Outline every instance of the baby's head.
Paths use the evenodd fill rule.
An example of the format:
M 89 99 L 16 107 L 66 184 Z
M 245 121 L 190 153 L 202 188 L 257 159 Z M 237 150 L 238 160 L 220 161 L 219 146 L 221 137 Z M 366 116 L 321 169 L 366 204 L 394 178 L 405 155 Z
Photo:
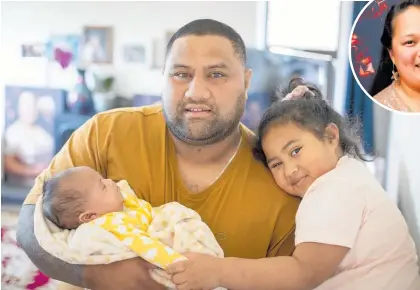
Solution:
M 352 136 L 349 126 L 345 119 L 323 100 L 321 92 L 315 87 L 304 83 L 301 79 L 292 79 L 287 90 L 282 94 L 285 96 L 299 86 L 303 85 L 309 88 L 300 98 L 291 100 L 280 100 L 272 104 L 263 115 L 258 130 L 258 138 L 253 154 L 269 168 L 280 188 L 293 195 L 302 197 L 310 186 L 317 178 L 335 168 L 339 159 L 345 154 L 366 160 L 362 155 L 359 146 L 359 139 Z
M 75 167 L 64 171 L 45 181 L 43 189 L 43 212 L 44 216 L 59 227 L 67 229 L 75 229 L 81 224 L 97 218 L 107 213 L 123 211 L 123 198 L 115 182 L 109 179 L 105 179 L 96 171 L 88 167 Z

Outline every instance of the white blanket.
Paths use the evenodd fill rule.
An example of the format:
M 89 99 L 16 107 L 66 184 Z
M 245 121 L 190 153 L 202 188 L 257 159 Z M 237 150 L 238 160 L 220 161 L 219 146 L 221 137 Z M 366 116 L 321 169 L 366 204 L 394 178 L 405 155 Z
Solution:
M 114 235 L 98 226 L 88 223 L 83 224 L 75 230 L 66 230 L 60 229 L 43 216 L 42 209 L 42 196 L 38 201 L 36 205 L 34 217 L 34 232 L 39 244 L 45 251 L 63 261 L 73 264 L 83 264 L 87 265 L 102 264 L 106 264 L 131 258 L 138 256 L 114 236 Z M 169 203 L 158 208 L 149 229 L 148 233 L 151 237 L 159 240 L 179 253 L 188 252 L 204 253 L 219 257 L 223 257 L 224 253 L 206 224 L 202 222 L 200 216 L 195 211 L 188 209 L 177 203 Z M 151 270 L 151 276 L 158 282 L 164 285 L 170 289 L 176 289 L 166 272 L 159 269 Z M 184 210 L 182 220 L 177 220 L 174 216 L 174 210 Z M 162 228 L 161 224 L 166 224 L 166 228 Z M 185 220 L 185 214 L 190 215 Z

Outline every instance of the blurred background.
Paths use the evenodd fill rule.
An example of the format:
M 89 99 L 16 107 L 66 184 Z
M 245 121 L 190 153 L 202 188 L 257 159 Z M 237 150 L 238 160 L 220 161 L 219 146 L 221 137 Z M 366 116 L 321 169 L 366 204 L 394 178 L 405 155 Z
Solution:
M 233 27 L 244 39 L 248 52 L 248 66 L 253 69 L 253 77 L 243 122 L 254 130 L 262 114 L 280 88 L 293 76 L 300 76 L 320 87 L 326 97 L 339 112 L 350 117 L 358 117 L 362 125 L 360 132 L 366 153 L 375 152 L 377 159 L 368 165 L 389 195 L 400 207 L 420 250 L 420 149 L 420 134 L 416 134 L 420 125 L 420 118 L 394 114 L 374 104 L 363 93 L 353 77 L 349 62 L 349 41 L 353 22 L 367 2 L 326 0 L 322 1 L 228 2 L 1 2 L 1 61 L 3 85 L 0 92 L 2 143 L 2 185 L 1 190 L 2 212 L 2 288 L 7 289 L 55 289 L 55 283 L 36 269 L 14 242 L 18 210 L 34 179 L 48 164 L 53 156 L 76 129 L 95 113 L 114 108 L 145 105 L 160 102 L 160 81 L 166 43 L 175 31 L 187 22 L 201 18 L 210 18 L 221 21 Z M 372 7 L 383 14 L 379 4 L 387 1 L 377 0 Z

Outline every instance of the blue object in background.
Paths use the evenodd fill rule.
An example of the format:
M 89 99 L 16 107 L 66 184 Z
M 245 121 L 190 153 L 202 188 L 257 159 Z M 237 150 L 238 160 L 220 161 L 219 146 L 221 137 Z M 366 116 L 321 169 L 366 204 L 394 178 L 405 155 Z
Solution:
M 373 152 L 374 146 L 373 121 L 373 102 L 362 90 L 355 79 L 353 75 L 349 63 L 348 72 L 347 89 L 346 96 L 345 111 L 347 115 L 350 119 L 357 119 L 361 125 L 361 129 L 358 133 L 361 135 L 363 147 L 366 153 L 370 153 Z M 354 2 L 353 15 L 353 22 L 356 18 L 361 11 L 366 6 L 367 2 Z
M 95 112 L 93 100 L 92 93 L 88 88 L 86 84 L 85 77 L 85 70 L 81 69 L 77 69 L 78 73 L 78 80 L 74 88 L 68 93 L 67 100 L 67 105 L 70 112 L 75 114 L 86 115 L 90 115 Z

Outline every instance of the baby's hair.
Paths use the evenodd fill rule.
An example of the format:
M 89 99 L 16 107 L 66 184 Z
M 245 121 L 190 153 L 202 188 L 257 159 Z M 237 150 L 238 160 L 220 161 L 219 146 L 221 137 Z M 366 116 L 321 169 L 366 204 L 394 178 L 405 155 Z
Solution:
M 265 112 L 260 122 L 258 129 L 258 137 L 253 151 L 255 158 L 261 161 L 267 166 L 267 160 L 262 148 L 262 139 L 272 124 L 287 124 L 291 123 L 311 132 L 319 139 L 324 140 L 325 136 L 325 130 L 329 124 L 333 123 L 339 128 L 339 143 L 342 150 L 346 154 L 358 158 L 364 161 L 370 161 L 362 153 L 360 146 L 360 139 L 356 136 L 351 128 L 350 124 L 323 99 L 322 94 L 316 86 L 305 82 L 300 78 L 293 78 L 286 89 L 279 93 L 279 100 L 275 101 Z M 307 87 L 310 91 L 304 93 L 300 98 L 291 100 L 282 100 L 287 94 L 292 92 L 297 87 L 302 85 Z
M 42 203 L 43 207 L 43 213 L 46 218 L 59 227 L 65 229 L 74 229 L 79 225 L 78 218 L 80 214 L 84 212 L 86 200 L 84 193 L 79 190 L 73 189 L 69 185 L 63 184 L 63 179 L 72 174 L 72 169 L 66 170 L 44 181 L 43 188 L 43 199 Z

